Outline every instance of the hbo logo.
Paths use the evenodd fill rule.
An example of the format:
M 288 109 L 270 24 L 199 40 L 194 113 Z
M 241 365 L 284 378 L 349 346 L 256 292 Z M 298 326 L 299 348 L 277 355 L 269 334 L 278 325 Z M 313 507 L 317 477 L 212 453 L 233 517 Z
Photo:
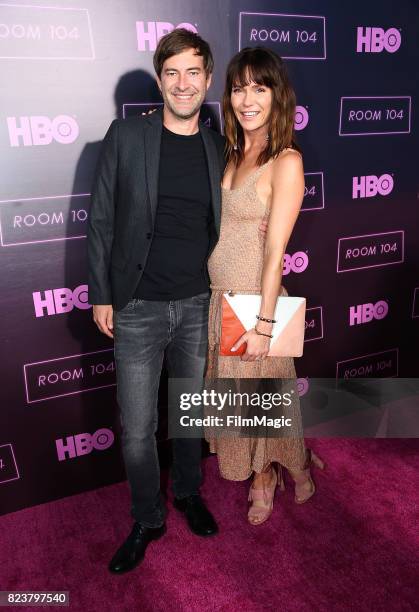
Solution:
M 393 189 L 394 183 L 392 176 L 388 174 L 384 174 L 379 177 L 375 175 L 370 175 L 358 177 L 353 177 L 352 194 L 352 199 L 373 197 L 377 195 L 377 193 L 383 196 L 389 195 Z
M 45 315 L 52 315 L 66 313 L 72 311 L 74 307 L 82 310 L 92 308 L 88 301 L 88 286 L 84 284 L 77 287 L 73 290 L 66 288 L 62 288 L 32 293 L 36 317 L 42 317 Z M 44 295 L 42 298 L 42 292 Z
M 375 303 L 377 304 L 367 303 L 355 306 L 351 306 L 349 312 L 350 326 L 367 323 L 375 319 L 379 320 L 385 318 L 388 312 L 388 305 L 386 301 L 382 300 Z
M 298 131 L 303 129 L 307 126 L 309 119 L 309 115 L 307 109 L 303 106 L 297 106 L 295 112 L 294 129 Z
M 23 116 L 19 118 L 13 117 L 8 117 L 7 121 L 9 133 L 10 143 L 12 147 L 18 147 L 21 143 L 24 146 L 35 146 L 52 144 L 53 140 L 61 144 L 71 144 L 76 140 L 79 134 L 79 128 L 75 119 L 67 115 L 60 115 L 51 120 L 45 116 Z
M 141 51 L 155 51 L 158 42 L 161 37 L 177 28 L 184 28 L 193 32 L 197 33 L 197 29 L 190 23 L 181 23 L 176 26 L 168 22 L 152 22 L 136 21 L 137 40 L 138 50 Z
M 292 256 L 286 253 L 284 256 L 283 271 L 283 275 L 287 275 L 291 272 L 300 273 L 304 271 L 307 267 L 309 262 L 308 255 L 302 251 L 298 251 L 292 255 Z
M 82 433 L 75 436 L 70 436 L 65 439 L 57 439 L 56 442 L 57 453 L 59 461 L 73 458 L 77 456 L 85 455 L 91 453 L 93 449 L 100 450 L 104 450 L 110 447 L 114 441 L 114 434 L 110 429 L 102 428 L 92 434 L 86 433 Z
M 396 52 L 399 48 L 401 44 L 401 33 L 395 28 L 391 28 L 386 31 L 384 29 L 376 27 L 357 27 L 357 52 L 360 53 L 365 52 L 370 53 L 376 53 L 381 52 L 385 49 L 387 52 L 392 53 Z
M 304 378 L 298 378 L 297 381 L 297 388 L 299 396 L 300 397 L 304 396 L 308 391 L 309 389 L 309 382 L 308 377 Z

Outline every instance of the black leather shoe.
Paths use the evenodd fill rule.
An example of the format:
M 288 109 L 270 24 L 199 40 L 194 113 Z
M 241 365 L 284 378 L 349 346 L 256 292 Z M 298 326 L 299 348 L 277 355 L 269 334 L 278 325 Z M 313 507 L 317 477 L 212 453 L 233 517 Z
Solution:
M 144 557 L 147 546 L 151 541 L 156 540 L 163 536 L 166 531 L 166 526 L 164 523 L 161 527 L 155 528 L 147 528 L 136 521 L 129 536 L 115 554 L 109 565 L 110 572 L 120 574 L 132 570 Z
M 181 499 L 174 498 L 174 507 L 181 512 L 184 513 L 189 527 L 193 533 L 199 536 L 206 536 L 215 535 L 218 531 L 218 527 L 212 515 L 207 508 L 199 494 L 195 494 Z

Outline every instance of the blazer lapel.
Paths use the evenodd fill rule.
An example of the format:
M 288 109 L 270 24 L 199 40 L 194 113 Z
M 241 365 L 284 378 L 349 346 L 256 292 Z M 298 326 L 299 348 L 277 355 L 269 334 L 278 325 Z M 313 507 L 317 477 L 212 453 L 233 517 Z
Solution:
M 151 216 L 152 222 L 154 228 L 156 212 L 158 201 L 158 180 L 160 156 L 160 151 L 162 128 L 162 111 L 159 109 L 147 118 L 148 120 L 145 129 L 145 150 L 146 172 L 146 176 Z
M 220 229 L 221 205 L 221 176 L 217 150 L 214 142 L 207 128 L 200 124 L 200 131 L 203 142 L 208 164 L 209 177 L 210 183 L 211 197 L 215 229 L 219 237 Z

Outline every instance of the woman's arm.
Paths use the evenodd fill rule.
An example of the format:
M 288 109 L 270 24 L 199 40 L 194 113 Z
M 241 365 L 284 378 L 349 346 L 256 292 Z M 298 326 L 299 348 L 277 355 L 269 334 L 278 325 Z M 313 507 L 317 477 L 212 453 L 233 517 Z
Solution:
M 271 185 L 272 189 L 271 208 L 265 244 L 261 286 L 262 299 L 260 313 L 254 313 L 272 319 L 282 279 L 283 265 L 283 257 L 301 207 L 304 195 L 304 173 L 301 155 L 294 150 L 287 150 L 274 161 L 272 165 Z M 270 324 L 259 322 L 257 327 L 262 331 L 269 329 Z
M 281 284 L 283 267 L 283 259 L 288 242 L 300 210 L 304 194 L 304 175 L 302 159 L 298 152 L 288 150 L 281 155 L 272 163 L 271 196 L 271 203 L 269 220 L 265 243 L 261 287 L 262 299 L 259 313 L 254 312 L 265 318 L 273 319 L 275 307 Z M 269 351 L 270 338 L 263 335 L 258 335 L 254 329 L 244 334 L 231 350 L 237 350 L 242 343 L 247 342 L 246 352 L 240 357 L 244 361 L 251 361 L 266 357 Z M 273 324 L 255 319 L 255 328 L 263 334 L 272 334 Z

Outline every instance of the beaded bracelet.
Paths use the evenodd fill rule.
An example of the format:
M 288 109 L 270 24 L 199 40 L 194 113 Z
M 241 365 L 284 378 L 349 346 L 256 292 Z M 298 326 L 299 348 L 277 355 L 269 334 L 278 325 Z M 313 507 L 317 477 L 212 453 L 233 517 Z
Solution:
M 266 318 L 258 315 L 256 315 L 256 318 L 261 321 L 264 321 L 270 323 L 276 323 L 277 321 L 273 319 Z
M 268 334 L 260 332 L 255 328 L 254 329 L 257 335 L 260 335 L 268 337 L 272 339 L 273 337 L 273 335 Z

